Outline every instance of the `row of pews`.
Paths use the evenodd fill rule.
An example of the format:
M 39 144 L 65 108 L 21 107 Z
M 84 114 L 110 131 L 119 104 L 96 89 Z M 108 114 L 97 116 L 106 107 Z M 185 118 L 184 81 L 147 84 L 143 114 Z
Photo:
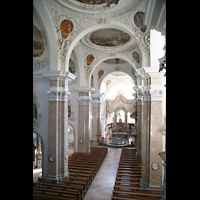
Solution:
M 149 200 L 160 200 L 163 196 L 163 192 L 162 190 L 152 189 L 148 189 L 140 188 L 139 179 L 140 179 L 142 174 L 141 163 L 141 156 L 137 155 L 136 154 L 136 149 L 126 148 L 127 149 L 122 149 L 121 155 L 119 163 L 118 170 L 116 175 L 116 179 L 112 197 L 111 200 L 132 200 L 136 199 Z
M 68 159 L 68 165 L 69 177 L 66 177 L 66 180 L 60 180 L 40 178 L 38 176 L 38 182 L 33 182 L 33 199 L 36 200 L 50 200 L 48 199 L 55 200 L 83 200 L 84 197 L 101 165 L 105 158 L 108 152 L 108 148 L 104 147 L 90 147 L 90 154 L 80 153 L 75 153 L 71 155 Z

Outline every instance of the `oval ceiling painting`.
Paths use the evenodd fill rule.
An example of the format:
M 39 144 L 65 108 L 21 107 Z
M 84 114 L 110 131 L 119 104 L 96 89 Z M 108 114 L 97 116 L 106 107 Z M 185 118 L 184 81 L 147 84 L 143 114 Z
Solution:
M 108 29 L 101 29 L 92 33 L 90 36 L 90 38 L 91 42 L 99 46 L 103 46 L 107 47 L 114 46 L 118 46 L 127 43 L 130 39 L 130 35 L 120 30 L 115 29 L 111 28 L 106 28 Z
M 106 3 L 111 4 L 116 3 L 114 4 L 118 4 L 118 1 L 120 0 L 108 0 L 110 1 L 106 0 L 76 0 L 76 1 L 87 4 L 96 5 Z

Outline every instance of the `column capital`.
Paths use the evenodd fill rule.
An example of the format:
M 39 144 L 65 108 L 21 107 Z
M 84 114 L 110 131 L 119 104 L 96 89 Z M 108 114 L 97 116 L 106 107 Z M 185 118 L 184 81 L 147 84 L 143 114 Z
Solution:
M 70 94 L 71 93 L 66 90 L 64 89 L 66 88 L 59 87 L 55 90 L 47 91 L 47 92 L 49 96 L 49 101 L 68 101 L 68 97 Z

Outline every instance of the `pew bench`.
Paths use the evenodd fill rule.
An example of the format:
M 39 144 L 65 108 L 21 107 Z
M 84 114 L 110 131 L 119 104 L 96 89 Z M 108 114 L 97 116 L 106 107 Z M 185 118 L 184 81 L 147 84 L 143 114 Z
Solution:
M 73 200 L 71 198 L 63 197 L 54 196 L 46 195 L 41 194 L 33 193 L 33 200 Z
M 79 199 L 83 199 L 84 197 L 84 190 L 83 186 L 75 185 L 77 186 L 68 186 L 61 184 L 57 184 L 59 183 L 55 184 L 50 183 L 38 182 L 33 182 L 33 187 L 38 188 L 38 187 L 48 189 L 56 190 L 60 190 L 72 192 L 79 192 L 80 196 L 79 195 Z
M 122 186 L 135 187 L 139 187 L 140 186 L 139 182 L 129 182 L 119 181 L 115 181 L 115 186 Z
M 158 194 L 153 194 L 145 193 L 129 192 L 113 191 L 113 197 L 122 197 L 122 198 L 126 197 L 136 199 L 151 200 L 160 200 L 163 196 L 164 195 Z
M 33 194 L 39 193 L 40 194 L 47 195 L 51 195 L 52 197 L 56 196 L 57 197 L 63 197 L 70 198 L 74 200 L 78 200 L 80 195 L 80 193 L 79 192 L 75 192 L 63 191 L 59 190 L 47 189 L 39 187 L 33 187 Z
M 118 171 L 116 177 L 122 177 L 126 178 L 124 177 L 135 178 L 141 178 L 141 174 L 137 175 L 139 174 L 131 174 L 122 172 L 122 173 L 119 172 L 118 174 Z
M 51 183 L 60 185 L 61 184 L 68 186 L 82 186 L 84 190 L 85 194 L 87 191 L 87 182 L 83 180 L 81 181 L 80 179 L 79 181 L 73 180 L 65 180 L 67 181 L 52 179 L 47 179 L 38 177 L 38 182 L 40 182 Z
M 120 177 L 116 177 L 116 181 L 120 181 L 129 182 L 139 182 L 139 178 L 128 178 Z
M 134 187 L 118 186 L 114 186 L 114 191 L 130 192 L 137 193 L 157 194 L 163 195 L 163 190 L 157 189 L 152 189 L 140 188 Z

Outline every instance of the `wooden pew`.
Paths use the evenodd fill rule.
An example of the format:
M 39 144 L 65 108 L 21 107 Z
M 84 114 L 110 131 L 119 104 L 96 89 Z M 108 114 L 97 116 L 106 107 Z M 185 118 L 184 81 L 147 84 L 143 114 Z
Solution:
M 114 191 L 120 191 L 124 192 L 126 191 L 136 193 L 143 193 L 154 194 L 158 194 L 163 195 L 163 190 L 157 189 L 152 189 L 140 188 L 132 187 L 128 187 L 114 186 Z
M 63 184 L 57 184 L 59 183 L 55 184 L 50 183 L 38 182 L 33 182 L 33 187 L 37 187 L 38 189 L 38 187 L 47 189 L 60 190 L 72 192 L 77 192 L 81 195 L 79 195 L 79 200 L 84 198 L 84 190 L 83 186 L 78 185 L 74 186 L 70 185 L 72 186 L 68 186 Z
M 68 186 L 82 186 L 85 194 L 87 191 L 87 184 L 86 182 L 82 180 L 83 181 L 79 180 L 80 181 L 74 180 L 69 180 L 63 181 L 63 180 L 47 179 L 38 177 L 38 182 L 42 182 L 55 184 L 59 185 L 62 184 Z
M 72 191 L 74 192 L 66 191 L 56 190 L 43 188 L 39 187 L 33 187 L 33 194 L 35 194 L 39 192 L 39 194 L 48 195 L 59 197 L 63 197 L 70 198 L 74 200 L 75 200 L 79 199 L 80 193 L 78 192 Z
M 46 179 L 38 177 L 38 182 L 33 184 L 33 197 L 35 200 L 52 199 L 74 199 L 83 200 L 84 196 L 86 193 L 91 183 L 99 169 L 105 158 L 108 152 L 108 147 L 90 147 L 91 150 L 90 154 L 79 153 L 75 153 L 69 156 L 68 163 L 69 177 L 66 177 L 66 181 L 60 180 L 50 179 Z
M 48 195 L 39 194 L 33 193 L 33 200 L 73 200 L 71 198 L 63 197 L 59 197 Z
M 159 200 L 164 196 L 160 194 L 141 193 L 133 192 L 125 192 L 117 191 L 113 191 L 113 197 L 120 197 L 125 198 L 123 197 L 127 198 L 126 197 L 135 199 L 152 200 Z

